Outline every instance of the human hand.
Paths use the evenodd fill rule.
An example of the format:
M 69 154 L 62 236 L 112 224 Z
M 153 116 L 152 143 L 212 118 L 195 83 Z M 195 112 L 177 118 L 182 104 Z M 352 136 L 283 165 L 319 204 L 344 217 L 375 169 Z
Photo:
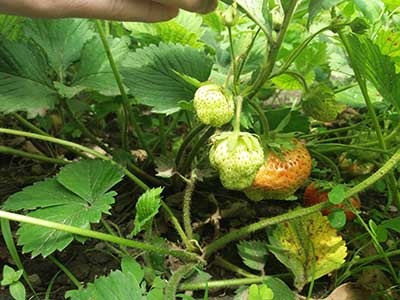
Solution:
M 211 12 L 217 5 L 217 0 L 0 0 L 0 13 L 4 13 L 32 17 L 57 18 L 70 17 L 93 18 L 113 20 L 130 21 L 155 22 L 168 20 L 174 18 L 178 13 L 179 9 L 182 9 L 194 12 L 203 13 Z

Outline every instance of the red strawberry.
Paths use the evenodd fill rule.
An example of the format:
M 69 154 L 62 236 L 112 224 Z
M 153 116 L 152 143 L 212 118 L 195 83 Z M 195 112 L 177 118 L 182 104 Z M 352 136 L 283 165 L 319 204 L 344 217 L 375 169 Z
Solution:
M 305 188 L 304 196 L 303 200 L 304 206 L 312 206 L 323 202 L 328 201 L 328 194 L 329 190 L 325 190 L 317 187 L 315 183 L 313 182 Z M 333 207 L 341 208 L 345 210 L 346 218 L 349 221 L 354 219 L 355 215 L 350 211 L 345 209 L 346 206 L 342 203 Z M 361 207 L 361 203 L 359 199 L 355 197 L 350 198 L 352 206 L 358 209 Z M 322 210 L 322 215 L 327 215 L 331 213 L 332 208 L 327 208 Z
M 244 190 L 248 198 L 254 201 L 259 201 L 265 199 L 285 199 L 294 193 L 299 187 L 303 185 L 310 175 L 312 166 L 311 157 L 307 149 L 304 144 L 297 140 L 294 140 L 292 149 L 283 150 L 281 154 L 269 153 L 263 166 L 259 169 L 253 182 L 251 188 Z

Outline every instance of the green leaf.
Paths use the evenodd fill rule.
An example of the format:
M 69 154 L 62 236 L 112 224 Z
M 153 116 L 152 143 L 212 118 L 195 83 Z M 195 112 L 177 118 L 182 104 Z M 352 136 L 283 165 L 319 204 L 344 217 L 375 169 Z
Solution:
M 274 299 L 274 294 L 273 292 L 267 285 L 263 284 L 259 285 L 253 284 L 251 286 L 250 284 L 249 291 L 248 300 L 270 300 Z
M 383 55 L 378 46 L 372 42 L 369 38 L 350 34 L 348 36 L 349 45 L 351 54 L 354 59 L 353 63 L 369 81 L 373 84 L 384 99 L 384 100 L 400 108 L 400 98 L 397 96 L 400 95 L 400 74 L 396 74 L 394 62 L 390 58 L 389 56 Z
M 65 166 L 56 178 L 48 179 L 30 186 L 8 198 L 4 205 L 4 209 L 12 211 L 25 210 L 31 211 L 26 215 L 72 226 L 84 228 L 89 228 L 91 223 L 95 223 L 100 220 L 102 213 L 108 213 L 110 206 L 114 201 L 115 191 L 107 192 L 111 187 L 122 179 L 123 175 L 122 171 L 110 162 L 98 160 L 87 160 Z M 57 250 L 62 250 L 73 241 L 74 235 L 57 230 L 34 225 L 21 224 L 18 233 L 18 243 L 23 246 L 23 253 L 32 252 L 33 257 L 40 254 L 45 257 Z
M 330 224 L 333 228 L 340 229 L 344 227 L 346 223 L 346 216 L 345 212 L 341 209 L 335 209 L 328 215 L 328 219 Z
M 96 279 L 93 283 L 89 283 L 85 289 L 68 291 L 64 297 L 73 300 L 108 300 L 112 299 L 119 300 L 136 300 L 143 299 L 142 289 L 133 274 L 129 272 L 125 273 L 118 270 L 111 273 L 107 277 L 103 276 Z
M 398 0 L 382 0 L 382 1 L 386 6 L 389 9 L 387 10 L 392 10 L 390 11 L 397 9 L 399 6 L 400 8 L 400 1 Z
M 294 285 L 300 291 L 306 283 L 319 278 L 337 269 L 344 263 L 347 252 L 346 245 L 342 237 L 337 235 L 336 230 L 331 227 L 327 218 L 323 216 L 320 212 L 278 224 L 275 229 L 268 234 L 271 245 L 270 250 L 276 257 L 281 262 L 290 269 L 294 276 Z
M 19 282 L 15 282 L 9 286 L 10 294 L 15 300 L 25 300 L 26 298 L 26 293 L 24 285 L 21 282 L 17 281 Z
M 267 258 L 268 250 L 266 246 L 266 242 L 258 241 L 241 241 L 237 246 L 240 255 L 242 259 L 244 264 L 248 266 L 249 268 L 260 271 L 264 269 Z
M 294 132 L 302 132 L 306 133 L 310 131 L 309 130 L 310 123 L 309 119 L 298 111 L 291 111 L 291 108 L 279 108 L 275 109 L 267 110 L 266 115 L 270 123 L 271 130 L 276 130 L 281 123 L 287 116 L 287 115 L 291 113 L 289 122 L 284 128 L 283 132 L 287 133 Z
M 61 19 L 57 20 L 39 19 L 29 19 L 24 26 L 24 31 L 27 37 L 32 39 L 35 43 L 39 45 L 47 55 L 50 65 L 60 78 L 58 79 L 63 79 L 67 67 L 75 61 L 79 59 L 81 51 L 84 45 L 94 34 L 90 21 L 85 19 Z
M 3 286 L 10 285 L 13 283 L 17 282 L 20 278 L 22 276 L 23 270 L 16 271 L 11 267 L 7 265 L 4 265 L 3 270 L 3 280 L 2 278 L 1 285 Z
M 135 235 L 140 232 L 149 221 L 151 221 L 158 212 L 160 207 L 162 188 L 154 188 L 147 191 L 140 196 L 136 204 L 136 210 L 135 223 L 134 221 L 135 226 L 133 232 L 132 230 L 132 235 Z
M 396 217 L 382 222 L 380 225 L 381 226 L 385 228 L 390 229 L 398 233 L 400 233 L 400 217 Z
M 46 61 L 43 55 L 33 46 L 25 43 L 9 41 L 0 38 L 0 112 L 7 113 L 18 111 L 27 111 L 30 115 L 34 115 L 41 110 L 46 109 L 53 108 L 57 100 L 55 91 L 50 88 L 50 83 L 47 77 L 46 66 Z
M 337 4 L 343 0 L 310 0 L 308 9 L 309 13 L 308 20 L 308 27 L 316 16 L 317 14 L 323 10 L 329 10 L 329 9 Z
M 375 22 L 378 20 L 382 13 L 384 9 L 384 5 L 382 1 L 380 0 L 367 0 L 369 1 L 361 0 L 354 0 L 354 3 L 359 10 L 363 13 L 365 17 L 369 19 L 370 22 Z
M 330 203 L 334 204 L 338 204 L 344 201 L 345 199 L 345 187 L 342 185 L 338 184 L 337 186 L 336 184 L 328 194 L 328 198 Z
M 242 8 L 251 19 L 255 20 L 258 25 L 265 31 L 270 32 L 271 30 L 272 25 L 272 21 L 267 13 L 265 13 L 268 9 L 269 11 L 268 5 L 268 1 L 264 0 L 237 0 L 237 4 Z
M 378 46 L 383 54 L 389 56 L 396 65 L 396 72 L 399 73 L 400 71 L 400 32 L 393 32 L 389 30 L 381 30 L 377 33 L 377 37 L 375 41 L 375 42 Z
M 2 35 L 8 39 L 11 40 L 15 40 L 20 36 L 22 29 L 22 23 L 24 20 L 24 18 L 18 16 L 4 15 L 0 15 L 0 35 Z
M 267 276 L 263 282 L 264 283 L 273 291 L 275 300 L 281 300 L 279 299 L 286 300 L 295 300 L 295 296 L 293 292 L 281 279 L 270 276 Z
M 57 181 L 60 183 L 66 188 L 90 203 L 92 203 L 103 197 L 109 189 L 121 180 L 123 176 L 123 171 L 118 167 L 110 162 L 99 160 L 84 160 L 78 163 L 65 166 L 60 172 L 57 177 Z
M 151 106 L 160 111 L 180 110 L 179 100 L 192 100 L 196 88 L 178 76 L 176 72 L 192 77 L 202 82 L 207 80 L 211 72 L 212 62 L 204 53 L 186 46 L 160 43 L 160 46 L 151 45 L 128 55 L 125 60 L 121 71 L 124 77 L 124 82 L 129 88 L 131 93 L 137 98 L 140 103 Z
M 121 266 L 122 272 L 126 274 L 131 273 L 135 278 L 137 282 L 141 282 L 143 280 L 144 276 L 144 272 L 140 265 L 133 257 L 129 256 L 124 256 L 121 262 Z
M 99 37 L 95 36 L 83 47 L 80 65 L 78 71 L 73 79 L 70 87 L 65 87 L 64 95 L 67 93 L 68 98 L 72 98 L 76 94 L 84 90 L 91 90 L 107 96 L 115 96 L 120 94 L 120 92 L 101 41 Z M 129 51 L 128 46 L 129 40 L 125 38 L 116 38 L 109 41 L 110 49 L 116 64 L 118 68 Z
M 151 24 L 134 22 L 124 22 L 123 24 L 126 29 L 132 32 L 132 36 L 147 45 L 150 44 L 157 44 L 160 42 L 187 45 L 191 46 L 193 48 L 199 48 L 203 46 L 203 43 L 199 41 L 204 32 L 204 28 L 201 27 L 202 23 L 202 19 L 200 15 L 184 11 L 180 11 L 178 17 L 170 21 Z

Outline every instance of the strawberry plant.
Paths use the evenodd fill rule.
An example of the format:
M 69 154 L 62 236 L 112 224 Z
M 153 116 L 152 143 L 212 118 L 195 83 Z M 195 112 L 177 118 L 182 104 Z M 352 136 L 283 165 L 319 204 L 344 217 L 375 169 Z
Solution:
M 37 19 L 0 15 L 0 216 L 1 224 L 0 259 L 2 267 L 0 298 L 29 299 L 222 299 L 225 295 L 230 299 L 327 299 L 355 284 L 360 294 L 385 299 L 400 298 L 399 250 L 400 168 L 399 132 L 400 128 L 400 3 L 387 0 L 360 1 L 276 0 L 222 0 L 214 12 L 202 15 L 182 11 L 171 21 L 152 24 L 81 19 Z

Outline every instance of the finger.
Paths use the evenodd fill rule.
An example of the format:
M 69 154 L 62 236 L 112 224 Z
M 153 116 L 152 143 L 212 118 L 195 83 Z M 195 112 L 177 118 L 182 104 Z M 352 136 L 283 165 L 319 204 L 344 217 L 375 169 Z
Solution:
M 214 10 L 217 6 L 217 0 L 153 0 L 162 4 L 167 5 L 172 5 L 189 11 L 201 13 L 208 13 Z
M 7 12 L 17 14 L 34 17 L 46 17 L 50 18 L 67 17 L 93 18 L 126 21 L 136 21 L 155 22 L 168 20 L 175 17 L 178 13 L 178 8 L 171 5 L 167 5 L 149 0 L 59 0 L 28 0 L 15 1 L 9 1 Z

